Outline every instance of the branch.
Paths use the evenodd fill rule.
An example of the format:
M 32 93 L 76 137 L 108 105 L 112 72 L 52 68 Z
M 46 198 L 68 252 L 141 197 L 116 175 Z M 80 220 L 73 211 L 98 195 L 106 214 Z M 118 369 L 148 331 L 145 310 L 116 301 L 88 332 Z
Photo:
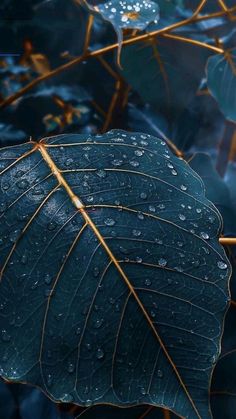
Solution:
M 184 37 L 176 35 L 170 34 L 163 34 L 163 37 L 177 40 L 188 43 L 198 46 L 206 48 L 211 50 L 217 53 L 222 54 L 224 53 L 224 49 L 210 45 L 200 41 L 198 41 L 194 39 Z

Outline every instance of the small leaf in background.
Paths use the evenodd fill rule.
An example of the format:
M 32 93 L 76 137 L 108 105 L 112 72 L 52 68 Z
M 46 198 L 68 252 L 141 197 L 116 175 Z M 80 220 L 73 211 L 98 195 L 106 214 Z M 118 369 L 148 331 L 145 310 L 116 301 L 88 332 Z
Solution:
M 207 66 L 207 82 L 208 88 L 210 92 L 217 101 L 220 108 L 226 118 L 227 119 L 236 122 L 236 49 L 231 49 L 233 50 L 226 51 L 224 55 L 215 55 L 209 58 Z
M 206 190 L 206 195 L 209 200 L 213 202 L 220 212 L 223 218 L 224 224 L 223 222 L 224 234 L 226 236 L 234 236 L 236 233 L 236 228 L 235 224 L 236 214 L 235 206 L 232 201 L 230 194 L 230 191 L 223 179 L 219 175 L 214 167 L 213 162 L 211 158 L 208 154 L 204 153 L 195 153 L 189 162 L 190 166 L 200 175 L 204 183 Z
M 218 362 L 214 371 L 212 382 L 211 395 L 211 406 L 214 419 L 235 419 L 236 405 L 236 382 L 235 378 L 236 366 L 236 349 L 223 356 Z
M 135 90 L 139 93 L 143 100 L 150 104 L 156 109 L 168 117 L 170 121 L 177 118 L 182 111 L 186 108 L 194 97 L 204 74 L 205 61 L 210 52 L 203 50 L 199 51 L 196 46 L 182 43 L 172 39 L 159 38 L 129 46 L 123 47 L 121 55 L 122 75 L 132 87 Z M 187 56 L 191 56 L 191 60 L 186 60 Z
M 205 196 L 203 181 L 185 162 L 172 154 L 164 142 L 148 135 L 115 130 L 95 137 L 88 135 L 62 135 L 45 139 L 39 145 L 32 142 L 1 150 L 1 263 L 2 267 L 0 326 L 2 341 L 0 347 L 1 375 L 9 380 L 38 384 L 53 400 L 84 405 L 107 403 L 125 407 L 137 404 L 149 404 L 165 407 L 188 419 L 210 418 L 208 394 L 211 374 L 219 354 L 223 321 L 229 298 L 228 282 L 231 270 L 223 248 L 219 244 L 221 221 L 218 211 Z M 58 184 L 58 169 L 65 180 Z

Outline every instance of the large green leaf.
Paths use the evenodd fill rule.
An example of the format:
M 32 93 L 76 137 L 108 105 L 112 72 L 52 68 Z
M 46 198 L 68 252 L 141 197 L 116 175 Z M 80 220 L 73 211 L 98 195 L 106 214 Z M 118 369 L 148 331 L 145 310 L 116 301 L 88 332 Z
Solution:
M 208 392 L 212 370 L 218 356 L 224 315 L 229 301 L 228 281 L 231 269 L 218 239 L 221 228 L 221 218 L 217 210 L 205 197 L 203 183 L 196 173 L 183 161 L 171 154 L 164 142 L 148 135 L 118 131 L 112 131 L 103 136 L 65 135 L 44 139 L 39 145 L 32 142 L 19 146 L 2 149 L 0 155 L 1 173 L 1 254 L 2 276 L 0 287 L 0 327 L 2 338 L 0 349 L 1 375 L 8 379 L 38 384 L 54 400 L 88 405 L 106 402 L 122 406 L 149 404 L 167 407 L 185 418 L 210 418 Z
M 229 120 L 236 122 L 236 49 L 229 51 L 227 51 L 225 55 L 215 55 L 209 58 L 207 66 L 207 81 L 208 87 L 211 93 L 217 101 L 221 110 L 226 118 Z

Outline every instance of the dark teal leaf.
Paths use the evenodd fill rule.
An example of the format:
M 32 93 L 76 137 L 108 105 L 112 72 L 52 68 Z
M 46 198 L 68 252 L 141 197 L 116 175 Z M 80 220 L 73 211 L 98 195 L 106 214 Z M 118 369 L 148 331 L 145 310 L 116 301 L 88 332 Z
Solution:
M 224 316 L 229 301 L 228 280 L 232 269 L 218 240 L 221 229 L 221 219 L 217 210 L 205 197 L 202 180 L 185 162 L 172 155 L 164 142 L 146 134 L 112 131 L 102 136 L 63 135 L 46 139 L 39 146 L 33 143 L 2 149 L 1 154 L 1 255 L 2 277 L 0 285 L 0 329 L 1 333 L 0 364 L 2 376 L 11 380 L 37 384 L 54 400 L 85 405 L 107 403 L 125 407 L 140 404 L 151 404 L 168 408 L 187 419 L 210 418 L 208 392 L 211 373 L 218 356 Z
M 236 49 L 230 50 L 232 51 L 227 51 L 225 55 L 218 54 L 213 56 L 209 58 L 207 66 L 207 82 L 208 88 L 210 92 L 217 101 L 220 108 L 226 118 L 227 119 L 236 122 Z
M 193 157 L 189 162 L 190 166 L 200 175 L 204 183 L 206 190 L 206 195 L 209 200 L 213 202 L 220 212 L 223 218 L 224 222 L 224 236 L 234 236 L 236 232 L 235 229 L 235 224 L 236 210 L 231 199 L 229 190 L 223 179 L 219 175 L 216 170 L 214 166 L 211 158 L 208 154 L 204 153 L 196 153 Z
M 235 181 L 236 171 L 236 163 L 232 161 L 230 161 L 227 166 L 226 172 L 224 178 L 225 182 L 227 185 L 229 189 L 231 197 L 232 202 L 234 206 L 235 209 L 236 207 L 236 185 Z
M 10 389 L 10 385 L 9 387 L 3 380 L 0 380 L 0 401 L 1 399 L 0 406 L 0 417 L 6 419 L 14 419 L 15 413 L 15 401 Z
M 205 63 L 209 52 L 204 50 L 199 51 L 198 47 L 170 39 L 159 38 L 151 42 L 140 43 L 123 48 L 121 56 L 122 74 L 129 84 L 139 93 L 143 100 L 149 103 L 164 114 L 168 115 L 169 119 L 177 117 L 188 105 L 195 95 L 204 74 Z M 185 58 L 191 56 L 191 60 Z
M 165 140 L 168 135 L 169 128 L 168 127 L 168 123 L 164 117 L 160 113 L 156 113 L 154 109 L 147 105 L 142 107 L 137 107 L 131 104 L 130 105 L 128 111 L 129 123 L 129 127 L 133 130 L 139 131 L 141 132 L 145 132 L 151 135 L 157 136 Z
M 211 392 L 211 406 L 213 415 L 213 419 L 235 419 L 236 405 L 236 382 L 235 378 L 236 370 L 236 352 L 235 350 L 223 356 L 218 362 L 215 369 L 213 377 Z

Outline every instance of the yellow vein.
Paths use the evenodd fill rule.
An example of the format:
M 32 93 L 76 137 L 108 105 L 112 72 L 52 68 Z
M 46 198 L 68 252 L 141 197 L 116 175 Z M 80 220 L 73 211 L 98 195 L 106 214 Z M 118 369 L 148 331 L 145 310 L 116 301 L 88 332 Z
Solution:
M 12 247 L 8 255 L 0 272 L 0 282 L 3 274 L 12 255 L 15 250 L 17 245 L 24 234 L 25 232 L 31 224 L 34 219 L 43 206 L 53 193 L 57 190 L 58 186 L 58 184 L 44 199 L 34 213 L 21 232 L 19 236 Z
M 112 262 L 123 279 L 131 293 L 134 297 L 149 325 L 160 345 L 167 359 L 171 365 L 192 407 L 195 413 L 199 419 L 201 419 L 201 417 L 176 367 L 164 344 L 146 310 L 143 304 L 124 271 L 123 270 L 105 241 L 103 237 L 90 217 L 87 213 L 84 205 L 77 195 L 75 194 L 61 174 L 59 169 L 54 162 L 51 157 L 48 153 L 44 145 L 42 143 L 37 146 L 39 151 L 42 155 L 45 161 L 48 165 L 60 184 L 65 190 L 68 194 L 76 208 L 79 209 L 84 219 L 100 242 L 110 258 Z

